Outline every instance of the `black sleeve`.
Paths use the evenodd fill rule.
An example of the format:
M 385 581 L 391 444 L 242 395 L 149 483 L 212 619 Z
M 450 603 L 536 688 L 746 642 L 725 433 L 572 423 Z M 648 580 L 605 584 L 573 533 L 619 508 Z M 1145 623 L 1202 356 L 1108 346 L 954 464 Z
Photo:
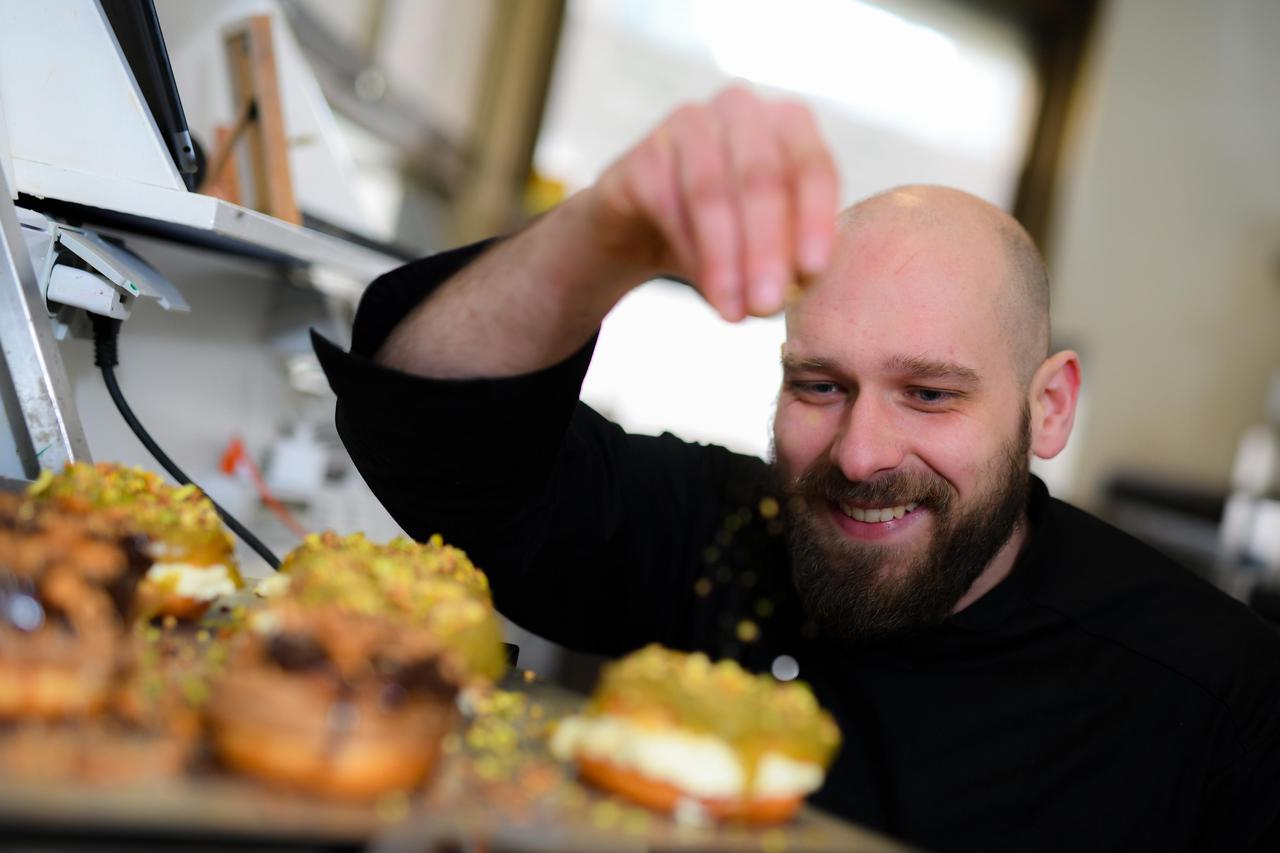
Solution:
M 350 355 L 316 335 L 315 347 L 337 397 L 337 424 L 342 440 L 367 483 L 406 532 L 420 540 L 436 532 L 463 549 L 491 576 L 498 609 L 522 626 L 575 649 L 614 654 L 654 640 L 673 646 L 729 654 L 737 617 L 755 609 L 769 588 L 752 574 L 743 582 L 743 566 L 764 560 L 777 567 L 780 525 L 758 507 L 771 490 L 768 469 L 761 460 L 674 438 L 630 435 L 577 400 L 594 341 L 558 365 L 519 377 L 459 381 L 418 378 L 376 364 L 371 357 L 396 322 L 443 280 L 474 258 L 482 247 L 471 247 L 410 264 L 376 280 L 360 303 Z

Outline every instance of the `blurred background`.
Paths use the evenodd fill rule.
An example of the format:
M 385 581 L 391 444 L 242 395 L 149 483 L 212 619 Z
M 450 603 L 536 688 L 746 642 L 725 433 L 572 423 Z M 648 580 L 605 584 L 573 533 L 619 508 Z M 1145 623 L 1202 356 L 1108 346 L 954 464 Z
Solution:
M 304 226 L 397 259 L 416 257 L 511 229 L 584 186 L 670 109 L 739 80 L 764 93 L 800 98 L 812 105 L 839 161 L 845 203 L 905 182 L 936 182 L 962 187 L 1011 211 L 1030 229 L 1050 264 L 1055 342 L 1080 352 L 1086 381 L 1075 433 L 1065 454 L 1037 469 L 1054 491 L 1153 542 L 1265 610 L 1280 557 L 1280 140 L 1280 4 L 1270 0 L 475 0 L 232 0 L 204 3 L 155 0 L 191 133 L 207 152 L 234 115 L 219 35 L 230 21 L 269 14 L 281 75 L 290 166 Z M 120 375 L 142 420 L 193 476 L 243 511 L 281 551 L 297 539 L 277 515 L 263 509 L 241 462 L 256 464 L 302 526 L 391 536 L 398 532 L 347 462 L 332 429 L 333 402 L 305 339 L 310 326 L 344 342 L 363 279 L 298 273 L 254 257 L 134 234 L 128 244 L 179 287 L 193 311 L 174 315 L 144 304 L 124 326 Z M 588 402 L 637 432 L 663 431 L 763 456 L 779 377 L 780 318 L 724 325 L 685 286 L 657 280 L 632 293 L 608 320 L 583 393 Z M 67 340 L 61 348 L 93 457 L 155 466 L 110 406 L 85 341 Z M 536 649 L 521 660 L 554 669 L 557 658 Z

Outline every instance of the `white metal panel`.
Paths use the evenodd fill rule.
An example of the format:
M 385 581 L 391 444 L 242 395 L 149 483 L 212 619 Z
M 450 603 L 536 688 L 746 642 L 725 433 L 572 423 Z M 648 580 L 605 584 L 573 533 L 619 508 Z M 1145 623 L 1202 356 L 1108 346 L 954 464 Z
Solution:
M 184 190 L 184 184 L 97 0 L 58 0 L 54 3 L 25 0 L 0 0 L 0 100 L 4 105 L 9 132 L 10 151 L 16 166 L 23 161 L 50 164 L 69 170 L 172 190 Z M 22 168 L 14 169 L 17 189 L 29 192 Z M 73 185 L 63 199 L 80 202 Z

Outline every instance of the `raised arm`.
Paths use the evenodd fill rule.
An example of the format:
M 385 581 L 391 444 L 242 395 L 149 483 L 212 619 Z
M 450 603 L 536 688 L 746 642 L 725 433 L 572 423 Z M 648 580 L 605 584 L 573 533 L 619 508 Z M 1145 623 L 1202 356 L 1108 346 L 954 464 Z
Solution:
M 831 255 L 838 176 L 809 109 L 795 102 L 763 100 L 735 86 L 708 103 L 679 108 L 607 170 L 598 181 L 512 237 L 501 242 L 441 286 L 394 329 L 377 353 L 378 362 L 405 372 L 440 379 L 514 376 L 561 362 L 586 342 L 612 307 L 630 288 L 666 274 L 690 280 L 726 320 L 737 321 L 748 315 L 764 316 L 780 311 L 789 282 L 821 271 Z

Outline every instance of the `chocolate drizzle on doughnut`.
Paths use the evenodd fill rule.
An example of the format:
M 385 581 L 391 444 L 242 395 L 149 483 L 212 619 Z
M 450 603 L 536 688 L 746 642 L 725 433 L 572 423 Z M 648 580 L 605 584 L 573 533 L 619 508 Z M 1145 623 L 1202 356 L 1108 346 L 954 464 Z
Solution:
M 270 636 L 266 643 L 266 655 L 282 669 L 295 672 L 313 671 L 330 668 L 330 659 L 323 646 L 308 635 L 294 632 L 279 632 Z
M 65 512 L 53 507 L 38 506 L 8 494 L 0 497 L 0 624 L 30 633 L 48 624 L 81 633 L 87 628 L 122 627 L 134 614 L 137 587 L 150 565 L 144 538 L 124 532 L 117 517 L 104 513 L 90 516 Z
M 153 564 L 148 552 L 148 542 L 146 537 L 134 534 L 120 537 L 116 543 L 124 553 L 126 560 L 125 567 L 116 578 L 105 585 L 106 590 L 122 618 L 127 619 L 134 615 L 133 610 L 136 600 L 136 588 Z
M 441 696 L 452 698 L 457 692 L 457 684 L 446 675 L 438 656 L 414 660 L 399 660 L 377 654 L 371 659 L 373 680 L 378 684 L 378 695 L 381 705 L 390 708 L 399 705 L 412 694 Z M 302 631 L 292 630 L 272 633 L 263 639 L 262 654 L 281 669 L 293 673 L 317 673 L 331 676 L 341 691 L 350 691 L 358 687 L 339 673 L 323 641 Z
M 388 682 L 400 687 L 403 691 L 451 696 L 457 692 L 456 683 L 444 675 L 439 657 L 434 657 L 429 659 L 395 664 L 386 669 Z

